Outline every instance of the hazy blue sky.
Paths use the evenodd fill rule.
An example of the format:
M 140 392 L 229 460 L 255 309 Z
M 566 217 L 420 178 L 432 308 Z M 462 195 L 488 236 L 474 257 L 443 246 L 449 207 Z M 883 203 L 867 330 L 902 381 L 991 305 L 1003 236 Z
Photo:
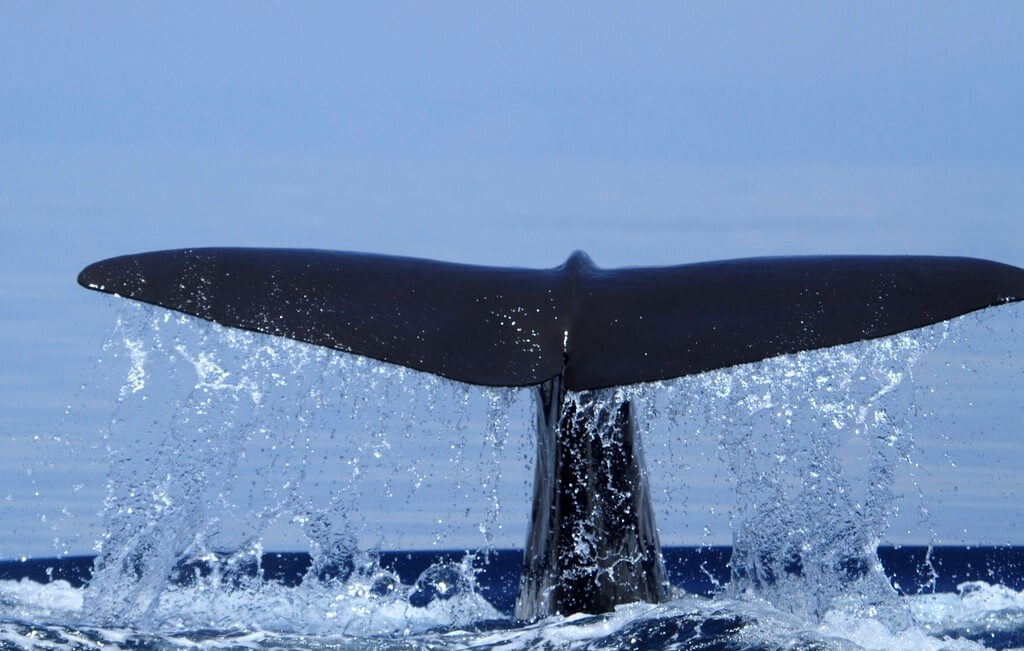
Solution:
M 74 391 L 112 318 L 108 303 L 75 287 L 74 277 L 84 264 L 110 255 L 162 248 L 210 245 L 294 246 L 362 250 L 506 265 L 553 266 L 576 248 L 587 249 L 599 265 L 662 264 L 751 255 L 833 253 L 935 253 L 984 257 L 1024 266 L 1024 4 L 1018 2 L 844 3 L 511 3 L 45 3 L 0 1 L 0 338 L 0 429 L 21 435 L 54 422 Z

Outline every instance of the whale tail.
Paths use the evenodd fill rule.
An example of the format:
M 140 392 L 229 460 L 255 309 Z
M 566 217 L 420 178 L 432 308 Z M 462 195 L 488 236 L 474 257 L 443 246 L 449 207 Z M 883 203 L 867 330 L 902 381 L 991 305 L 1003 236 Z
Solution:
M 579 391 L 667 379 L 785 354 L 880 337 L 924 326 L 979 309 L 1024 298 L 1024 270 L 994 262 L 965 258 L 905 256 L 858 256 L 758 258 L 653 268 L 600 269 L 579 251 L 557 268 L 538 270 L 485 267 L 380 255 L 310 250 L 206 248 L 152 252 L 109 259 L 87 266 L 77 280 L 85 287 L 164 307 L 228 326 L 285 337 L 378 359 L 472 384 L 494 386 L 531 386 L 561 375 L 566 390 Z
M 533 508 L 516 611 L 521 619 L 574 611 L 603 612 L 628 601 L 662 601 L 669 594 L 630 403 L 609 401 L 603 389 L 682 376 L 786 354 L 881 337 L 939 322 L 979 309 L 1024 299 L 1024 270 L 985 260 L 944 257 L 849 256 L 746 259 L 655 268 L 600 269 L 579 251 L 557 268 L 540 270 L 494 268 L 379 255 L 310 250 L 206 248 L 153 252 L 108 259 L 86 267 L 77 280 L 85 287 L 164 307 L 225 325 L 330 347 L 481 386 L 535 386 L 537 397 L 537 457 Z M 587 535 L 587 546 L 576 544 L 581 531 Z

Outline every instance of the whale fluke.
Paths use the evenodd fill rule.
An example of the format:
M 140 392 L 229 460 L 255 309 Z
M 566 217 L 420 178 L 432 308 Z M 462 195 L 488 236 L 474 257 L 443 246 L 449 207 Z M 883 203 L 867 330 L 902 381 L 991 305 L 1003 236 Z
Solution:
M 190 314 L 228 326 L 291 338 L 417 369 L 467 383 L 492 386 L 530 386 L 561 375 L 565 390 L 580 391 L 668 379 L 784 354 L 881 337 L 939 322 L 979 309 L 1024 298 L 1024 269 L 971 258 L 904 256 L 857 256 L 758 258 L 650 268 L 600 269 L 581 251 L 554 269 L 532 270 L 476 266 L 400 257 L 316 250 L 204 248 L 154 252 L 113 258 L 87 266 L 78 279 L 83 286 Z
M 1024 299 L 1024 269 L 971 258 L 906 256 L 856 256 L 757 258 L 652 268 L 600 269 L 579 251 L 557 268 L 538 270 L 485 267 L 389 256 L 314 250 L 206 248 L 153 252 L 114 258 L 90 265 L 78 277 L 82 286 L 179 311 L 229 326 L 303 341 L 414 368 L 458 381 L 488 386 L 533 386 L 537 400 L 537 456 L 534 497 L 516 613 L 522 619 L 579 611 L 599 613 L 631 601 L 660 602 L 669 596 L 631 402 L 617 399 L 611 387 L 673 378 L 785 354 L 877 338 L 943 321 L 975 310 Z

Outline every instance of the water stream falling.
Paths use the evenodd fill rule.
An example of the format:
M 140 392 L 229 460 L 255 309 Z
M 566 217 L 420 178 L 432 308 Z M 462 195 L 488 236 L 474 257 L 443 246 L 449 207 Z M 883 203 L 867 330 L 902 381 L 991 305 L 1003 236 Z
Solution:
M 120 378 L 114 410 L 98 436 L 76 441 L 61 438 L 56 454 L 80 455 L 100 447 L 108 463 L 94 569 L 89 586 L 0 587 L 0 605 L 34 623 L 106 630 L 99 638 L 110 642 L 121 629 L 241 645 L 297 646 L 296 636 L 314 636 L 320 649 L 331 639 L 420 640 L 424 649 L 477 643 L 488 649 L 612 638 L 611 648 L 622 647 L 638 626 L 670 626 L 680 641 L 690 620 L 705 622 L 685 635 L 708 636 L 713 621 L 730 640 L 818 639 L 809 632 L 835 621 L 875 626 L 919 648 L 932 648 L 923 627 L 931 615 L 893 589 L 875 551 L 898 513 L 900 476 L 916 467 L 914 430 L 922 388 L 911 381 L 917 360 L 956 331 L 950 324 L 825 351 L 803 353 L 681 379 L 605 392 L 609 400 L 633 402 L 663 541 L 673 539 L 672 528 L 693 516 L 702 484 L 728 486 L 733 498 L 722 509 L 732 540 L 731 576 L 714 598 L 696 598 L 678 589 L 671 604 L 620 608 L 614 615 L 599 617 L 604 633 L 575 618 L 520 627 L 485 598 L 478 578 L 498 548 L 520 546 L 531 494 L 534 408 L 529 390 L 484 389 L 291 341 L 233 330 L 154 308 L 124 303 L 106 350 L 103 372 Z M 410 583 L 380 558 L 386 550 L 457 550 L 456 554 L 440 555 Z M 300 583 L 268 580 L 267 551 L 306 551 L 310 560 Z M 59 552 L 69 548 L 82 519 L 65 510 L 45 520 Z M 252 631 L 290 636 L 288 642 L 246 639 Z
M 820 617 L 840 599 L 853 600 L 872 613 L 902 618 L 894 609 L 897 599 L 875 553 L 898 507 L 894 484 L 899 467 L 909 465 L 914 447 L 910 424 L 913 392 L 895 390 L 909 377 L 918 358 L 949 335 L 945 326 L 939 326 L 923 332 L 860 343 L 821 353 L 802 353 L 674 381 L 654 391 L 647 387 L 640 391 L 653 405 L 647 411 L 662 411 L 674 427 L 715 442 L 735 490 L 731 529 L 733 550 L 728 594 L 737 597 L 757 595 L 796 615 Z
M 114 337 L 129 365 L 105 439 L 110 464 L 101 535 L 93 578 L 83 596 L 83 612 L 89 621 L 147 626 L 230 627 L 246 623 L 291 630 L 346 631 L 366 625 L 367 610 L 387 609 L 389 600 L 402 599 L 395 577 L 375 562 L 379 550 L 444 546 L 469 525 L 477 532 L 472 548 L 485 557 L 502 518 L 499 490 L 516 392 L 502 389 L 478 389 L 400 368 L 284 340 L 216 327 L 157 309 L 132 306 L 123 311 Z M 264 549 L 306 550 L 312 558 L 303 591 L 287 590 L 242 571 L 259 561 Z M 474 591 L 470 565 L 454 586 L 464 593 L 451 603 L 453 617 L 498 616 Z M 184 588 L 169 580 L 184 563 L 216 559 L 214 573 Z M 281 614 L 266 606 L 279 599 L 302 601 Z M 433 420 L 434 440 L 426 443 L 419 422 Z M 358 598 L 338 609 L 338 590 Z M 379 514 L 383 521 L 368 521 L 367 514 Z

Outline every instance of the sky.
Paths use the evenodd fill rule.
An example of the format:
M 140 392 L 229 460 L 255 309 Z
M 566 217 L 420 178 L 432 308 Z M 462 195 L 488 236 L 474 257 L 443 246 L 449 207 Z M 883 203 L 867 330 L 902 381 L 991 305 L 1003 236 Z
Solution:
M 112 327 L 111 303 L 76 287 L 75 274 L 91 261 L 123 253 L 191 246 L 276 246 L 368 251 L 486 264 L 534 267 L 558 265 L 574 249 L 586 249 L 599 266 L 671 264 L 743 256 L 839 253 L 908 253 L 976 256 L 1024 266 L 1024 53 L 1020 45 L 1024 6 L 1017 2 L 851 3 L 485 3 L 41 3 L 0 0 L 0 297 L 0 428 L 17 444 L 60 419 Z M 13 451 L 6 461 L 9 478 L 30 463 Z M 1011 370 L 989 372 L 1004 387 Z M 997 346 L 1013 350 L 1011 332 Z

